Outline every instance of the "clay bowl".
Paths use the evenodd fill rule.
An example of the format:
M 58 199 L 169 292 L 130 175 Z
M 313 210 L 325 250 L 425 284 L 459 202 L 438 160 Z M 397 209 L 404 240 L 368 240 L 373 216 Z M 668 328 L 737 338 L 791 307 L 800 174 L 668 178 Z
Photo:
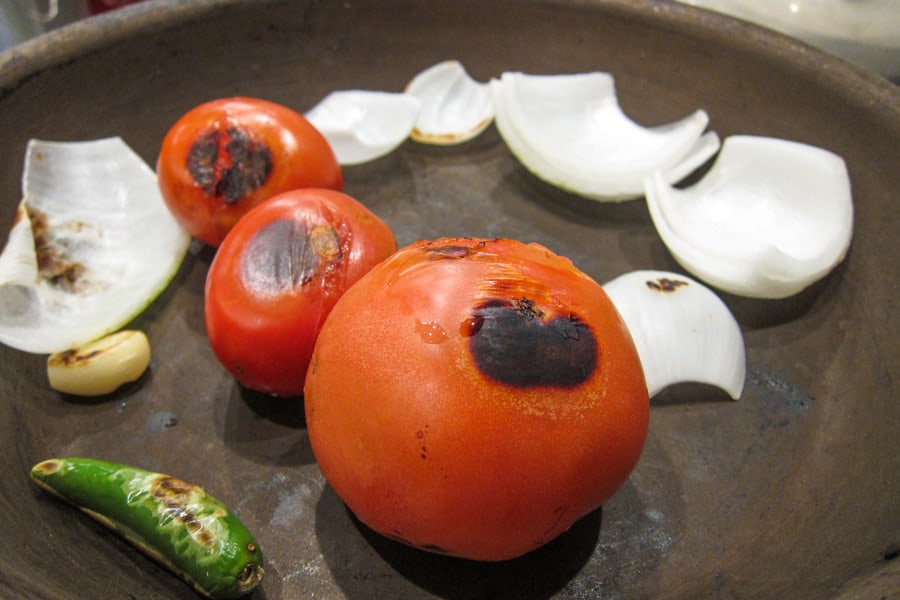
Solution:
M 628 482 L 607 504 L 545 547 L 510 563 L 482 564 L 424 553 L 382 538 L 354 520 L 320 474 L 309 446 L 300 403 L 277 401 L 241 390 L 217 362 L 206 342 L 202 311 L 203 284 L 213 251 L 195 244 L 172 286 L 133 324 L 148 333 L 155 353 L 150 371 L 136 384 L 93 402 L 64 397 L 47 388 L 43 357 L 0 347 L 0 541 L 0 596 L 20 598 L 194 598 L 194 591 L 98 524 L 35 488 L 26 477 L 31 465 L 50 456 L 85 455 L 143 466 L 196 482 L 231 506 L 257 535 L 267 556 L 267 578 L 252 598 L 880 598 L 900 589 L 900 424 L 897 299 L 900 91 L 894 85 L 811 48 L 757 27 L 681 5 L 637 0 L 448 2 L 380 0 L 337 2 L 244 1 L 146 2 L 55 31 L 0 55 L 0 223 L 12 224 L 27 139 L 78 140 L 120 135 L 152 165 L 164 133 L 181 114 L 204 100 L 238 94 L 267 98 L 304 111 L 334 89 L 354 88 L 399 91 L 413 74 L 443 59 L 459 59 L 476 79 L 485 80 L 506 70 L 551 73 L 602 70 L 614 74 L 622 107 L 645 126 L 666 122 L 703 107 L 719 135 L 763 134 L 815 144 L 844 156 L 850 170 L 856 207 L 855 237 L 848 259 L 821 283 L 786 301 L 762 301 L 723 296 L 743 326 L 748 352 L 748 376 L 744 396 L 736 403 L 711 390 L 689 385 L 667 390 L 652 400 L 650 432 L 642 459 Z M 346 188 L 392 225 L 401 244 L 442 235 L 505 236 L 541 243 L 568 257 L 600 282 L 638 268 L 680 269 L 657 237 L 643 202 L 601 206 L 547 187 L 516 163 L 493 128 L 474 141 L 446 149 L 408 143 L 378 161 L 345 170 Z

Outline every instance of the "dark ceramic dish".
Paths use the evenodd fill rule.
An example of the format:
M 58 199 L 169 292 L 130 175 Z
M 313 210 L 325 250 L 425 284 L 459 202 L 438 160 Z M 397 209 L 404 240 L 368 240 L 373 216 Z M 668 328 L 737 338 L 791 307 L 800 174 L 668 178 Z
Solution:
M 506 564 L 481 564 L 426 554 L 384 539 L 355 521 L 323 479 L 311 454 L 300 403 L 272 400 L 241 390 L 219 365 L 205 340 L 202 307 L 204 277 L 213 252 L 194 246 L 173 284 L 133 325 L 148 332 L 155 353 L 150 371 L 137 383 L 94 402 L 62 397 L 47 388 L 43 358 L 0 347 L 0 541 L 0 596 L 7 598 L 194 598 L 193 590 L 94 522 L 35 488 L 26 477 L 31 465 L 50 456 L 85 455 L 138 465 L 193 480 L 230 505 L 257 535 L 266 555 L 267 577 L 252 598 L 853 598 L 891 597 L 900 583 L 900 423 L 897 298 L 900 92 L 896 86 L 784 37 L 729 19 L 670 3 L 635 0 L 522 0 L 449 2 L 414 0 L 244 1 L 144 3 L 55 31 L 0 55 L 0 223 L 12 224 L 27 139 L 78 140 L 120 135 L 152 165 L 165 131 L 182 113 L 204 100 L 237 94 L 264 97 L 305 111 L 332 89 L 357 88 L 398 91 L 420 70 L 446 58 L 459 59 L 476 79 L 485 80 L 506 70 L 546 73 L 604 70 L 615 75 L 622 108 L 642 125 L 660 124 L 704 107 L 719 135 L 758 134 L 812 143 L 843 155 L 850 169 L 856 208 L 855 238 L 847 261 L 820 283 L 792 299 L 768 302 L 724 296 L 744 328 L 749 372 L 743 398 L 736 403 L 709 389 L 681 385 L 654 398 L 646 450 L 633 476 L 607 504 L 546 547 Z M 444 235 L 504 236 L 545 243 L 602 282 L 637 268 L 679 269 L 656 235 L 643 202 L 600 206 L 543 185 L 515 161 L 493 128 L 472 142 L 449 149 L 408 143 L 379 161 L 345 170 L 346 188 L 394 227 L 400 243 Z

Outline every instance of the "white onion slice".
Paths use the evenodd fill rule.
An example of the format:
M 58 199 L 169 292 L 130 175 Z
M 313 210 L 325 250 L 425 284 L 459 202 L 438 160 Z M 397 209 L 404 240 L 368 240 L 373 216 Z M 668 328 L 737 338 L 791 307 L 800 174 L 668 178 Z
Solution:
M 646 181 L 646 195 L 650 214 L 661 238 L 677 261 L 687 270 L 707 283 L 729 293 L 751 297 L 776 299 L 794 295 L 829 273 L 846 255 L 852 238 L 853 210 L 850 179 L 843 159 L 827 150 L 793 141 L 753 136 L 732 136 L 725 140 L 719 157 L 702 180 L 690 188 L 682 190 L 674 189 L 658 174 Z
M 419 99 L 422 104 L 422 110 L 410 135 L 411 139 L 418 142 L 439 145 L 449 145 L 461 143 L 474 138 L 484 131 L 492 122 L 494 114 L 489 84 L 475 81 L 458 60 L 448 60 L 434 65 L 417 74 L 407 86 L 404 92 Z
M 719 140 L 714 132 L 704 133 L 709 116 L 701 109 L 679 121 L 656 127 L 646 128 L 634 122 L 621 110 L 615 92 L 614 79 L 609 73 L 595 72 L 567 75 L 532 75 L 515 72 L 508 72 L 490 82 L 498 130 L 514 155 L 535 175 L 551 184 L 586 197 L 604 201 L 621 201 L 640 197 L 644 191 L 644 180 L 657 171 L 662 171 L 667 181 L 677 182 L 709 160 L 719 149 Z
M 368 162 L 389 154 L 408 138 L 421 110 L 421 103 L 418 98 L 406 94 L 363 90 L 342 90 L 332 92 L 304 115 L 328 141 L 340 165 L 353 165 Z
M 173 218 L 160 197 L 155 173 L 118 137 L 84 142 L 54 142 L 31 140 L 27 147 L 22 185 L 24 197 L 0 260 L 0 341 L 12 347 L 33 353 L 55 353 L 115 331 L 136 316 L 163 291 L 177 271 L 190 244 L 190 236 Z
M 708 384 L 722 389 L 734 399 L 740 398 L 744 383 L 746 370 L 745 347 L 740 327 L 726 305 L 709 288 L 683 275 L 662 271 L 634 271 L 617 277 L 603 286 L 628 327 L 637 348 L 644 371 L 649 393 L 651 397 L 669 385 L 688 382 Z

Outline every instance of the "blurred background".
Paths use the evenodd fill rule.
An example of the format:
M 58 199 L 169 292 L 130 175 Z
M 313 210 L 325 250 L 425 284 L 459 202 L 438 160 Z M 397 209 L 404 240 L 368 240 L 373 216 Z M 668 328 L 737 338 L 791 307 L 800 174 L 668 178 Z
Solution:
M 7 49 L 32 37 L 89 16 L 141 1 L 142 0 L 0 0 L 0 51 Z
M 900 0 L 675 0 L 682 3 L 717 11 L 765 26 L 798 38 L 877 73 L 896 82 L 900 82 Z M 0 0 L 0 52 L 34 36 L 77 20 L 144 0 Z
M 679 0 L 685 4 L 718 11 L 780 31 L 837 55 L 895 81 L 900 81 L 900 0 Z
M 0 52 L 39 34 L 57 28 L 86 17 L 142 0 L 0 0 Z

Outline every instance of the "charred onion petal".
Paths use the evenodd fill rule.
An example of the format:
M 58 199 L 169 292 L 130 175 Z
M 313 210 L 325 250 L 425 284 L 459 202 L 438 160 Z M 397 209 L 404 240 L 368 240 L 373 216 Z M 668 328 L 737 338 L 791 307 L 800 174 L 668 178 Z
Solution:
M 735 399 L 740 397 L 744 383 L 746 367 L 745 348 L 741 329 L 727 306 L 708 288 L 684 275 L 662 271 L 634 271 L 617 277 L 603 286 L 628 327 L 639 353 L 650 397 L 672 384 L 690 382 L 709 384 L 722 389 Z
M 304 115 L 319 130 L 329 143 L 341 165 L 350 165 L 368 162 L 390 153 L 409 137 L 421 108 L 421 102 L 416 98 L 407 94 L 361 90 L 342 90 L 331 93 Z
M 830 151 L 793 141 L 753 136 L 732 136 L 725 140 L 721 153 L 710 170 L 698 184 L 686 189 L 673 189 L 659 173 L 646 181 L 646 195 L 650 214 L 660 236 L 676 260 L 687 270 L 710 285 L 737 295 L 762 298 L 783 298 L 796 294 L 823 277 L 842 261 L 849 248 L 853 226 L 853 205 L 849 176 L 843 159 Z
M 0 341 L 12 347 L 33 353 L 51 353 L 66 350 L 114 331 L 140 313 L 168 284 L 180 266 L 190 243 L 190 235 L 176 222 L 162 201 L 154 172 L 119 137 L 83 142 L 54 142 L 31 140 L 27 148 L 22 186 L 24 197 L 7 243 L 0 258 Z
M 439 145 L 458 144 L 474 138 L 484 131 L 493 121 L 493 105 L 488 84 L 475 81 L 459 61 L 449 60 L 434 65 L 417 74 L 407 86 L 404 92 L 419 99 L 423 105 L 410 137 L 417 142 Z

